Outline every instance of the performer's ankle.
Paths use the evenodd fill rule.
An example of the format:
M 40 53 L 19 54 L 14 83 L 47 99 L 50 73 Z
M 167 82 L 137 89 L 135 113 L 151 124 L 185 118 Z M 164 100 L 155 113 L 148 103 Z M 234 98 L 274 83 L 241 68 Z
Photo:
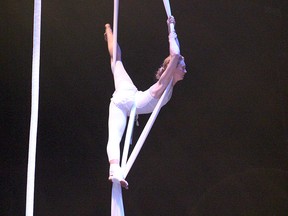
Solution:
M 113 159 L 108 162 L 111 164 L 119 164 L 119 159 Z

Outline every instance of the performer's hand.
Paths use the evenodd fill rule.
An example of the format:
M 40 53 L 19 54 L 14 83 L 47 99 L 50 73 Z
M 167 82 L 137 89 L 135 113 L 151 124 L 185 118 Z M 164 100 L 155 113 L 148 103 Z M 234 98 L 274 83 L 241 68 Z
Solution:
M 174 24 L 175 26 L 176 22 L 174 16 L 170 16 L 169 18 L 168 16 L 167 23 L 169 27 L 169 24 Z
M 168 31 L 169 35 L 171 32 L 175 32 L 175 26 L 176 22 L 174 17 L 173 16 L 169 16 L 171 17 L 168 17 L 167 21 Z

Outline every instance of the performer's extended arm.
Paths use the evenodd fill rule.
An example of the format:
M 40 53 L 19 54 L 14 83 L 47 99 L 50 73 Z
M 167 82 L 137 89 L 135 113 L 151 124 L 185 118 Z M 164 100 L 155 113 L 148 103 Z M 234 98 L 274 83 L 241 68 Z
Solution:
M 169 40 L 169 44 L 170 56 L 169 55 L 170 60 L 167 67 L 157 82 L 153 86 L 152 90 L 151 91 L 152 96 L 159 99 L 166 88 L 173 77 L 174 72 L 177 67 L 179 60 L 180 56 L 181 58 L 180 52 L 179 41 L 178 43 L 177 35 L 175 31 L 171 31 L 171 25 L 175 26 L 175 20 L 173 16 L 170 16 L 167 21 L 169 36 L 168 35 Z

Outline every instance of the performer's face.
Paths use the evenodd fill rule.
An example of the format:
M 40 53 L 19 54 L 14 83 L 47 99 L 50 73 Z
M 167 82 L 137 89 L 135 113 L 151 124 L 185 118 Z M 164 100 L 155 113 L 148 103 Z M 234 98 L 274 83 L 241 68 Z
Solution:
M 187 73 L 186 66 L 184 59 L 184 57 L 182 56 L 180 56 L 179 60 L 175 73 L 175 75 L 181 79 L 183 79 L 185 74 Z

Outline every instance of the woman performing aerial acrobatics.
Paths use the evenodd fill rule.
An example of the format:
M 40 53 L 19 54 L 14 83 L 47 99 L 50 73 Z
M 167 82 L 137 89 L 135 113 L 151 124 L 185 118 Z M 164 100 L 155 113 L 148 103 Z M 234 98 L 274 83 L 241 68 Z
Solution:
M 105 34 L 104 34 L 111 60 L 111 66 L 114 79 L 115 90 L 111 99 L 109 109 L 108 130 L 108 134 L 107 152 L 110 165 L 109 174 L 109 180 L 113 182 L 119 182 L 121 186 L 127 189 L 128 187 L 128 182 L 124 179 L 122 171 L 120 167 L 120 143 L 127 124 L 127 118 L 129 115 L 132 107 L 135 103 L 136 109 L 136 114 L 144 114 L 151 113 L 155 107 L 161 96 L 172 79 L 172 86 L 162 104 L 163 107 L 171 98 L 173 88 L 177 82 L 183 79 L 186 72 L 186 66 L 184 61 L 184 57 L 180 55 L 180 50 L 177 35 L 174 29 L 169 26 L 173 25 L 173 28 L 176 22 L 173 16 L 169 16 L 167 20 L 168 28 L 168 34 L 170 55 L 166 58 L 161 66 L 156 73 L 157 82 L 153 84 L 150 88 L 145 91 L 139 91 L 133 83 L 133 82 L 127 73 L 122 63 L 121 56 L 121 51 L 119 46 L 117 43 L 116 62 L 113 69 L 113 33 L 109 23 L 105 25 Z

